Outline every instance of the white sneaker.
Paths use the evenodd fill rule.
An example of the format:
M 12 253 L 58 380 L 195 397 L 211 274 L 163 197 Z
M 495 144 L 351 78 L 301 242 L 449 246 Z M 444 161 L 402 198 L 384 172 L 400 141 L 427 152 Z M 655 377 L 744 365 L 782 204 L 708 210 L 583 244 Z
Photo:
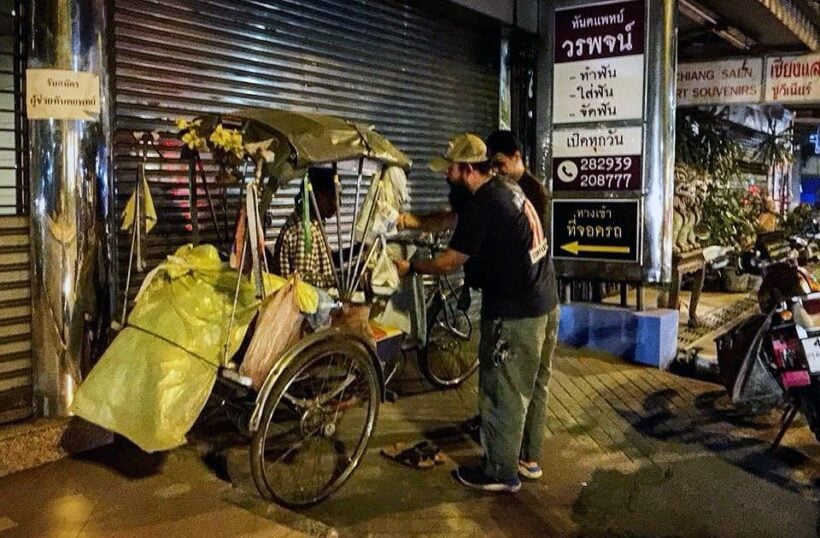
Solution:
M 534 480 L 541 478 L 542 474 L 542 470 L 537 463 L 530 465 L 526 465 L 524 462 L 520 461 L 518 463 L 518 474 L 524 478 Z

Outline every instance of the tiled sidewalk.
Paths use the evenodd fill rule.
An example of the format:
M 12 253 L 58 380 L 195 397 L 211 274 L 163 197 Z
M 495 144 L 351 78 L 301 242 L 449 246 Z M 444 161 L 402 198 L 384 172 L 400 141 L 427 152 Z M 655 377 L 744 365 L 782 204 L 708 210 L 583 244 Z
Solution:
M 81 460 L 69 459 L 0 480 L 0 529 L 11 535 L 36 536 L 62 533 L 67 536 L 278 536 L 292 534 L 363 536 L 462 536 L 816 536 L 818 519 L 816 481 L 820 475 L 820 447 L 802 423 L 793 428 L 776 454 L 766 450 L 777 429 L 775 413 L 751 419 L 733 412 L 721 387 L 579 351 L 562 348 L 555 362 L 544 460 L 545 476 L 540 482 L 526 484 L 519 495 L 484 495 L 462 488 L 449 475 L 458 463 L 476 461 L 481 449 L 458 425 L 475 413 L 475 383 L 446 393 L 426 390 L 411 363 L 396 387 L 403 395 L 396 404 L 383 404 L 370 449 L 357 473 L 333 498 L 299 515 L 260 501 L 249 478 L 246 448 L 232 447 L 223 462 L 204 466 L 196 444 L 163 456 L 144 455 L 122 448 L 108 449 Z M 413 471 L 378 456 L 378 448 L 400 441 L 411 442 L 425 437 L 442 446 L 451 461 L 430 471 Z
M 820 474 L 820 447 L 803 424 L 792 429 L 777 454 L 767 454 L 768 442 L 775 436 L 778 416 L 768 415 L 750 421 L 733 413 L 722 387 L 579 351 L 563 349 L 556 360 L 551 388 L 549 434 L 545 447 L 545 477 L 538 484 L 527 484 L 519 496 L 483 496 L 461 489 L 444 469 L 416 473 L 379 459 L 375 454 L 335 498 L 310 511 L 308 515 L 349 534 L 448 534 L 530 536 L 581 534 L 607 536 L 781 536 L 786 528 L 795 536 L 814 536 L 817 517 L 814 481 Z M 481 450 L 452 424 L 473 414 L 476 390 L 472 386 L 448 393 L 436 393 L 404 399 L 383 409 L 373 447 L 425 436 L 439 442 L 455 464 L 475 458 Z

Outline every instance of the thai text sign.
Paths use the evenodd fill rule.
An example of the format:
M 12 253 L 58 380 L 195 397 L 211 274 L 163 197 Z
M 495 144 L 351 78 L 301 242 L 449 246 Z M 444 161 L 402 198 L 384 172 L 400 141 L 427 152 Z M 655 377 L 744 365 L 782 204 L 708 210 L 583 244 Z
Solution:
M 639 190 L 642 186 L 642 127 L 614 128 L 593 129 L 564 129 L 553 131 L 553 180 L 552 187 L 554 191 L 618 191 Z
M 800 56 L 780 56 L 768 57 L 766 63 L 766 70 L 765 101 L 783 103 L 820 102 L 820 53 Z
M 98 75 L 92 73 L 53 69 L 26 69 L 26 115 L 29 120 L 46 119 L 85 120 L 95 121 L 99 118 L 100 110 L 100 84 Z
M 606 2 L 584 7 L 556 10 L 555 20 L 556 24 L 555 30 L 556 40 L 555 62 L 558 63 L 641 54 L 644 52 L 644 1 L 631 0 L 618 2 Z
M 596 4 L 591 6 L 556 10 L 555 21 L 554 109 L 553 123 L 578 123 L 643 118 L 644 46 L 644 22 L 645 0 L 631 0 Z
M 580 259 L 611 261 L 634 262 L 639 261 L 640 235 L 640 200 L 591 200 L 554 200 L 552 206 L 552 233 L 553 257 L 557 259 Z
M 741 103 L 755 103 L 761 100 L 762 75 L 763 63 L 762 58 L 747 58 L 712 62 L 683 63 L 678 65 L 677 82 L 677 106 Z

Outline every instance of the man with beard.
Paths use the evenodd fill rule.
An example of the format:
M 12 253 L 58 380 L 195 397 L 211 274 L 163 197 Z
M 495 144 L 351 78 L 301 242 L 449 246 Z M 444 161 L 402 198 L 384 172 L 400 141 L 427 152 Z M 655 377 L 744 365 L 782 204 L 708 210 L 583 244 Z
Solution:
M 557 343 L 559 316 L 559 302 L 554 268 L 551 258 L 546 256 L 547 301 L 549 314 L 539 368 L 532 397 L 529 403 L 519 463 L 519 474 L 529 479 L 538 479 L 543 474 L 539 464 L 543 434 L 546 421 L 548 393 L 548 385 L 551 374 L 551 360 Z M 547 229 L 548 194 L 544 186 L 524 165 L 520 145 L 515 136 L 509 130 L 496 130 L 487 137 L 488 154 L 492 156 L 495 169 L 507 179 L 518 184 L 534 207 L 541 220 L 543 228 Z
M 397 224 L 397 229 L 415 229 L 430 232 L 436 232 L 450 230 L 455 226 L 457 219 L 457 215 L 471 194 L 469 190 L 464 185 L 454 184 L 449 178 L 445 178 L 449 186 L 448 199 L 451 210 L 435 212 L 424 214 L 414 214 L 407 212 L 401 214 L 398 219 Z
M 528 408 L 538 373 L 549 305 L 546 269 L 546 244 L 540 218 L 518 185 L 494 177 L 485 142 L 473 134 L 463 134 L 452 138 L 443 156 L 434 159 L 429 168 L 445 173 L 451 186 L 464 186 L 471 194 L 457 211 L 455 230 L 446 250 L 431 260 L 396 261 L 399 273 L 444 274 L 457 270 L 469 260 L 480 268 L 482 297 L 479 354 L 479 410 L 481 417 L 481 442 L 484 453 L 483 464 L 477 467 L 459 467 L 455 477 L 466 486 L 487 491 L 517 492 L 522 485 L 518 477 L 521 450 Z

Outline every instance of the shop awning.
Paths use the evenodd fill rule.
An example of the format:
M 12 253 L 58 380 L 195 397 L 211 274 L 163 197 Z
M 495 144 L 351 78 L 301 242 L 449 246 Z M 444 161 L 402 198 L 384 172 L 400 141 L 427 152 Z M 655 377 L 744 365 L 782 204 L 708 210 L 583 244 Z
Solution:
M 703 59 L 750 54 L 761 54 L 771 52 L 803 52 L 820 50 L 820 15 L 815 9 L 815 0 L 679 0 L 679 57 L 683 60 Z

